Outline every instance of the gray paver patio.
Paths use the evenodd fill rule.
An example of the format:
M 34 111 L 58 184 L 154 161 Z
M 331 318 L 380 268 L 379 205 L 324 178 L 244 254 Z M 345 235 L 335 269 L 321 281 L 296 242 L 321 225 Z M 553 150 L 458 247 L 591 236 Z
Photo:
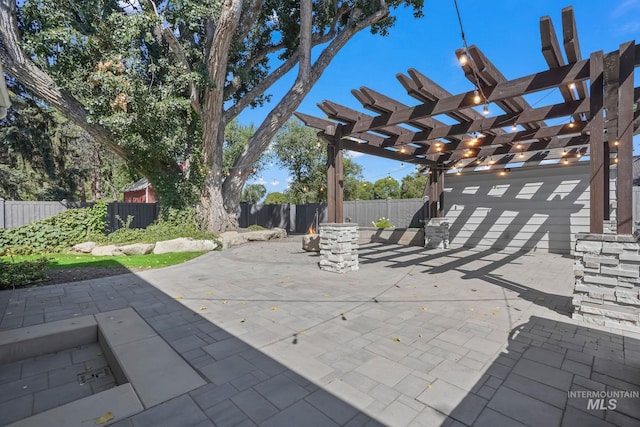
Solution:
M 640 390 L 640 335 L 577 323 L 570 318 L 573 262 L 570 257 L 540 253 L 511 253 L 458 248 L 431 251 L 395 245 L 369 244 L 360 247 L 360 270 L 343 275 L 318 270 L 318 255 L 301 251 L 300 236 L 278 241 L 253 243 L 206 255 L 174 267 L 71 284 L 0 292 L 0 330 L 131 307 L 206 380 L 208 384 L 116 423 L 123 426 L 164 425 L 366 426 L 497 425 L 640 425 L 640 399 L 618 399 L 616 410 L 589 410 L 586 399 L 568 398 L 568 390 Z M 33 399 L 22 387 L 29 384 L 31 394 L 56 387 L 55 374 L 37 375 L 45 368 L 31 367 L 21 377 L 7 366 L 0 368 L 0 380 L 9 387 L 11 399 L 0 405 L 2 422 L 19 420 Z M 69 366 L 53 355 L 47 365 Z M 85 357 L 81 351 L 71 355 L 79 361 Z

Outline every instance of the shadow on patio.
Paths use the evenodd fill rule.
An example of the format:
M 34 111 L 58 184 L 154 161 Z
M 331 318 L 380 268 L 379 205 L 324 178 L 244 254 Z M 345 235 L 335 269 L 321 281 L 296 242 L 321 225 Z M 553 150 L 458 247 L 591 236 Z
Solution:
M 547 292 L 537 287 L 527 286 L 521 278 L 518 281 L 508 278 L 498 270 L 504 267 L 522 265 L 517 261 L 532 254 L 527 251 L 520 251 L 511 253 L 490 249 L 451 248 L 444 250 L 426 250 L 421 247 L 411 247 L 393 246 L 373 243 L 360 245 L 359 253 L 360 263 L 364 265 L 375 263 L 383 264 L 390 268 L 404 268 L 415 266 L 422 268 L 420 273 L 431 275 L 440 275 L 454 272 L 458 278 L 464 280 L 480 280 L 516 293 L 518 297 L 554 311 L 561 315 L 569 317 L 572 311 L 571 296 L 552 292 Z M 559 255 L 553 254 L 554 259 L 558 259 Z
M 169 400 L 126 419 L 113 419 L 117 426 L 277 426 L 373 426 L 381 424 L 233 335 L 182 304 L 135 275 L 123 275 L 89 281 L 0 292 L 0 312 L 4 318 L 15 319 L 12 326 L 4 326 L 5 330 L 22 326 L 48 322 L 131 307 L 183 358 L 206 380 L 207 384 L 188 393 L 177 395 Z M 72 396 L 66 400 L 61 395 L 68 393 L 70 384 L 55 385 L 46 381 L 37 381 L 16 369 L 15 363 L 0 367 L 0 423 L 5 425 L 31 415 L 29 411 L 20 409 L 48 396 L 59 395 L 58 403 L 48 406 L 38 405 L 40 412 L 77 399 Z M 70 360 L 59 367 L 72 369 Z M 56 371 L 44 372 L 44 376 L 54 375 Z M 33 322 L 33 316 L 38 316 L 38 321 Z
M 640 340 L 586 327 L 532 316 L 529 321 L 514 328 L 509 338 L 508 345 L 469 392 L 439 378 L 416 399 L 450 418 L 444 424 L 453 419 L 466 425 L 481 426 L 625 426 L 640 425 Z M 632 392 L 624 396 L 605 395 L 593 398 L 569 396 L 568 391 L 619 392 Z

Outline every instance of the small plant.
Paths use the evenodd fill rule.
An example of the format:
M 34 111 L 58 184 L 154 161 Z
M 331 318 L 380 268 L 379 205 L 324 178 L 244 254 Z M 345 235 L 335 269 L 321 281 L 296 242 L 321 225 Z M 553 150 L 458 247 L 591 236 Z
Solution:
M 265 227 L 255 224 L 253 224 L 248 226 L 248 230 L 255 231 L 265 230 Z
M 379 217 L 377 221 L 372 221 L 373 226 L 377 228 L 392 228 L 394 227 L 387 218 L 383 217 Z
M 20 287 L 40 282 L 45 279 L 48 261 L 46 258 L 42 257 L 33 261 L 13 262 L 5 262 L 0 259 L 0 289 Z

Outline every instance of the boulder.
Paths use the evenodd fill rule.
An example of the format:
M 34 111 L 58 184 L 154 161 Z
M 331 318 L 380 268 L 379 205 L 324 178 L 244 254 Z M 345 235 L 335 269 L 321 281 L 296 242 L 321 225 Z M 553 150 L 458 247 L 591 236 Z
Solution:
M 95 256 L 105 256 L 120 255 L 124 255 L 120 250 L 118 246 L 114 245 L 107 245 L 105 246 L 96 246 L 92 249 L 91 254 Z
M 86 253 L 91 253 L 94 248 L 98 245 L 94 242 L 85 242 L 74 245 L 72 249 L 73 252 Z
M 179 238 L 171 240 L 157 242 L 153 250 L 153 254 L 158 254 L 178 252 L 212 251 L 217 248 L 217 243 L 212 240 L 195 240 L 187 238 Z
M 320 252 L 320 236 L 317 234 L 308 234 L 303 236 L 302 241 L 302 249 L 308 252 Z
M 243 244 L 252 241 L 265 241 L 275 239 L 286 238 L 287 236 L 286 230 L 279 228 L 272 228 L 274 229 L 257 230 L 240 233 L 236 231 L 229 231 L 221 233 L 219 236 L 222 241 L 223 248 L 227 248 Z
M 126 255 L 145 255 L 150 254 L 153 250 L 155 245 L 151 243 L 135 243 L 137 244 L 132 244 L 118 247 L 120 252 Z

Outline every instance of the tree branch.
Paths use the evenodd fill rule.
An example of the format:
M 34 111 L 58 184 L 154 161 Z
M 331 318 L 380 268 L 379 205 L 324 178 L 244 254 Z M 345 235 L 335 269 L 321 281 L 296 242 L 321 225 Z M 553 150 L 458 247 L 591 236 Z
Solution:
M 243 40 L 246 38 L 262 8 L 263 4 L 262 0 L 254 0 L 250 6 L 245 8 L 242 13 L 239 23 L 237 33 L 237 39 Z
M 261 96 L 277 81 L 288 72 L 296 65 L 300 46 L 293 55 L 259 84 L 249 91 L 239 100 L 225 112 L 225 118 L 227 122 L 236 117 L 254 100 Z M 335 37 L 337 24 L 341 18 L 349 9 L 345 9 L 335 16 L 329 31 L 325 34 L 316 34 L 312 35 L 312 48 L 316 46 L 330 41 Z M 283 43 L 278 45 L 273 45 L 273 49 L 267 48 L 263 49 L 242 68 L 242 71 L 247 72 L 267 55 L 285 47 Z M 228 99 L 237 89 L 239 85 L 232 84 L 225 88 L 225 99 Z
M 111 134 L 106 128 L 94 123 L 89 123 L 87 110 L 78 100 L 66 91 L 60 89 L 55 83 L 51 77 L 26 56 L 19 46 L 19 34 L 15 12 L 15 2 L 10 0 L 1 0 L 0 7 L 0 34 L 2 38 L 2 45 L 0 49 L 0 58 L 5 66 L 5 72 L 14 77 L 30 91 L 48 104 L 56 108 L 73 123 L 83 129 L 97 142 L 107 147 L 124 160 L 128 159 L 126 153 L 113 139 Z
M 182 46 L 170 27 L 163 26 L 162 24 L 158 24 L 156 36 L 159 40 L 158 41 L 164 40 L 168 44 L 169 49 L 183 66 L 188 73 L 192 72 L 192 67 Z M 201 117 L 202 115 L 202 106 L 200 100 L 200 92 L 194 81 L 189 83 L 190 97 L 190 104 L 193 110 Z M 155 3 L 151 0 L 146 0 L 146 4 L 161 21 L 163 20 L 157 9 Z
M 357 32 L 369 27 L 387 16 L 389 11 L 385 4 L 382 0 L 380 10 L 359 22 L 348 23 L 343 31 L 337 35 L 323 51 L 311 68 L 308 78 L 301 78 L 300 73 L 292 87 L 269 113 L 249 141 L 245 149 L 237 159 L 233 167 L 238 170 L 245 170 L 251 167 L 267 148 L 270 142 L 281 127 L 291 116 L 320 77 L 334 57 Z M 223 194 L 227 197 L 233 197 L 239 193 L 247 178 L 243 175 L 232 175 L 223 182 Z M 361 11 L 352 10 L 352 16 L 355 20 L 361 15 Z M 225 199 L 225 206 L 234 206 L 237 201 Z
M 298 51 L 300 52 L 298 75 L 297 80 L 303 80 L 308 79 L 311 71 L 311 52 L 312 44 L 311 40 L 312 32 L 312 0 L 300 0 L 300 15 L 301 20 Z

